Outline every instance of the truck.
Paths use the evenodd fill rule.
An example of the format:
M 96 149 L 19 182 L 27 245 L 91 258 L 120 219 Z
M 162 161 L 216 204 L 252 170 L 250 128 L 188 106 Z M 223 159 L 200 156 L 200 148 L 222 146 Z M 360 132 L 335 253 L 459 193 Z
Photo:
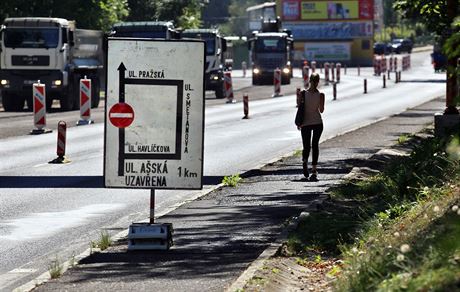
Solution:
M 165 39 L 180 39 L 181 35 L 179 30 L 175 29 L 174 24 L 170 21 L 138 21 L 136 22 L 120 22 L 113 25 L 111 31 L 109 35 L 110 37 L 129 38 L 142 38 Z
M 210 90 L 215 92 L 216 98 L 220 99 L 225 97 L 224 80 L 225 60 L 224 53 L 227 49 L 227 43 L 224 37 L 222 37 L 217 29 L 187 29 L 182 32 L 182 38 L 187 38 L 200 39 L 206 41 L 206 53 L 205 76 L 205 89 Z
M 279 18 L 274 19 L 262 20 L 262 31 L 253 31 L 252 34 L 248 40 L 248 47 L 252 69 L 252 84 L 255 85 L 261 84 L 265 80 L 273 82 L 275 69 L 279 68 L 281 71 L 281 84 L 290 84 L 293 75 L 291 62 L 292 58 L 294 40 L 290 31 L 281 29 L 281 22 Z
M 85 77 L 92 80 L 92 105 L 93 109 L 99 105 L 100 97 L 100 87 L 104 64 L 103 43 L 104 36 L 102 31 L 81 29 L 77 29 L 74 21 L 60 18 L 38 17 L 6 18 L 0 30 L 0 90 L 2 98 L 2 103 L 5 111 L 23 111 L 25 102 L 29 110 L 32 110 L 32 84 L 38 82 L 46 85 L 46 109 L 50 109 L 54 100 L 59 100 L 60 108 L 65 111 L 79 109 L 79 80 Z

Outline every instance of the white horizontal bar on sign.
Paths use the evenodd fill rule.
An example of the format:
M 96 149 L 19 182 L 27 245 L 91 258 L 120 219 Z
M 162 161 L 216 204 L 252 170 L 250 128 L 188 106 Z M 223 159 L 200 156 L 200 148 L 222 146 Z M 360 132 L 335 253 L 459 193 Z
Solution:
M 131 113 L 111 113 L 110 116 L 112 118 L 133 118 L 133 114 Z

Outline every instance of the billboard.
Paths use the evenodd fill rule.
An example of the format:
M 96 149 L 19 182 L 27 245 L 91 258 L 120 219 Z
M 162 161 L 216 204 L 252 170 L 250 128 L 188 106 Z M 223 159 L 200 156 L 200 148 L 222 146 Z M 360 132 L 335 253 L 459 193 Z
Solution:
M 341 39 L 368 38 L 373 36 L 372 21 L 353 21 L 351 22 L 308 22 L 298 23 L 300 22 L 293 23 L 285 22 L 282 27 L 291 31 L 295 40 L 307 40 L 305 41 L 314 40 Z
M 325 61 L 346 61 L 351 59 L 350 47 L 350 43 L 304 43 L 304 52 L 305 56 L 308 60 Z
M 304 20 L 308 21 L 311 20 L 315 21 L 322 20 L 326 21 L 331 20 L 372 20 L 374 15 L 373 0 L 340 0 L 332 1 L 316 0 L 312 1 L 310 0 L 306 1 L 296 0 L 283 0 L 281 9 L 282 19 L 287 21 Z
M 288 1 L 283 1 L 282 6 L 282 10 L 283 20 L 298 20 L 300 17 L 300 2 L 297 0 L 290 0 Z
M 310 1 L 306 2 L 301 2 L 301 20 L 323 20 L 346 19 L 359 19 L 359 5 L 358 1 Z

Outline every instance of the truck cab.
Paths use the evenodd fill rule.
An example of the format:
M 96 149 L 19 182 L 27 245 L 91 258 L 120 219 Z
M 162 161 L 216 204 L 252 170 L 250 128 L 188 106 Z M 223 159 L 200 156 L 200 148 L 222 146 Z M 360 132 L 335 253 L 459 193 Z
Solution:
M 22 111 L 25 100 L 30 111 L 32 108 L 32 84 L 39 81 L 46 86 L 47 96 L 46 100 L 47 108 L 51 107 L 53 99 L 59 99 L 63 110 L 79 109 L 78 85 L 79 79 L 85 76 L 93 79 L 94 95 L 92 102 L 94 108 L 99 102 L 99 75 L 102 71 L 102 32 L 98 31 L 82 30 L 76 33 L 75 22 L 60 18 L 25 17 L 27 18 L 6 18 L 1 29 L 0 56 L 0 87 L 4 111 Z M 91 43 L 87 41 L 95 41 Z
M 224 53 L 227 49 L 227 45 L 226 41 L 219 33 L 217 29 L 187 29 L 182 34 L 182 38 L 200 39 L 206 41 L 206 53 L 205 76 L 205 89 L 215 91 L 216 98 L 225 98 L 224 89 L 224 75 L 223 75 L 225 64 Z
M 251 37 L 248 41 L 248 48 L 250 53 L 253 77 L 251 82 L 255 85 L 262 83 L 263 80 L 268 80 L 273 81 L 274 72 L 278 67 L 281 71 L 281 80 L 282 84 L 290 84 L 291 77 L 293 76 L 291 61 L 293 48 L 293 38 L 289 31 L 281 30 L 279 20 L 273 21 L 270 20 L 263 23 L 261 32 L 257 31 L 253 32 Z
M 156 21 L 145 21 L 141 22 L 122 22 L 114 24 L 111 31 L 110 36 L 124 38 L 122 37 L 133 38 L 142 38 L 165 39 L 180 39 L 181 35 L 179 31 L 175 29 L 172 22 Z

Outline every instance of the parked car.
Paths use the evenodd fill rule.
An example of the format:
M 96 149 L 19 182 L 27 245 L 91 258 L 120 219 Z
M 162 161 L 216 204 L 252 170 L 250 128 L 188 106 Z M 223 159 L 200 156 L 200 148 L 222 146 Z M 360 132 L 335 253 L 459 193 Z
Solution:
M 398 54 L 404 52 L 411 53 L 413 45 L 412 41 L 409 39 L 393 39 L 392 43 L 391 44 L 392 52 Z
M 373 48 L 374 54 L 381 55 L 387 54 L 391 53 L 391 47 L 389 44 L 380 42 L 375 42 Z

